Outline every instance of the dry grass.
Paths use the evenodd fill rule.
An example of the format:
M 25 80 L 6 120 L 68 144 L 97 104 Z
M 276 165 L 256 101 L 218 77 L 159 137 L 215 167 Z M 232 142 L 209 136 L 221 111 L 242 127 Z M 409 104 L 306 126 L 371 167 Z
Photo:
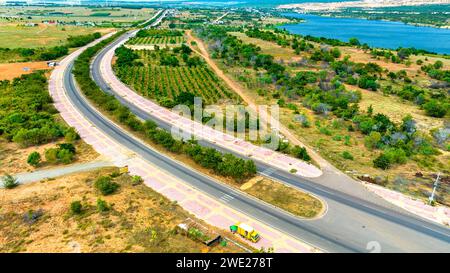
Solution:
M 0 24 L 0 47 L 13 48 L 21 48 L 19 47 L 27 48 L 48 47 L 60 45 L 64 44 L 69 36 L 73 36 L 90 34 L 95 32 L 99 32 L 104 34 L 112 31 L 114 29 L 108 28 L 78 27 L 79 26 L 59 26 L 40 24 L 35 27 L 28 27 L 17 24 Z
M 301 217 L 313 218 L 318 216 L 323 212 L 324 208 L 323 204 L 316 198 L 306 193 L 297 190 L 280 183 L 275 182 L 268 179 L 259 178 L 258 180 L 253 181 L 252 186 L 244 190 L 251 195 L 291 213 Z
M 251 43 L 256 45 L 260 47 L 262 54 L 269 54 L 273 56 L 277 60 L 282 60 L 287 63 L 292 62 L 298 61 L 302 59 L 302 56 L 297 55 L 290 47 L 284 47 L 280 46 L 275 43 L 255 38 L 248 37 L 246 34 L 238 32 L 231 32 L 228 34 L 234 35 L 245 43 Z
M 401 122 L 404 117 L 410 114 L 417 123 L 418 128 L 426 132 L 433 128 L 442 127 L 444 123 L 444 119 L 431 117 L 425 115 L 424 111 L 420 109 L 417 105 L 393 95 L 387 96 L 384 95 L 380 92 L 373 92 L 354 86 L 346 85 L 347 90 L 358 90 L 362 93 L 362 98 L 359 104 L 361 109 L 366 110 L 371 104 L 375 113 L 382 113 L 390 117 L 394 122 Z
M 97 171 L 82 173 L 45 181 L 20 186 L 11 190 L 0 189 L 0 252 L 239 252 L 243 250 L 230 243 L 226 247 L 218 246 L 210 248 L 185 236 L 175 232 L 176 225 L 188 217 L 194 218 L 180 207 L 163 196 L 142 184 L 138 185 L 133 185 L 128 175 L 123 175 L 113 179 L 120 184 L 119 192 L 109 196 L 102 196 L 93 188 L 92 184 L 99 176 L 111 174 L 117 168 L 106 168 Z M 23 218 L 30 210 L 34 211 L 43 210 L 43 215 L 34 223 L 27 223 Z M 69 211 L 70 203 L 76 200 L 80 200 L 84 208 L 81 215 L 72 215 Z M 99 213 L 95 207 L 98 198 L 105 200 L 111 207 L 110 211 Z M 207 226 L 212 230 L 225 234 L 213 227 Z

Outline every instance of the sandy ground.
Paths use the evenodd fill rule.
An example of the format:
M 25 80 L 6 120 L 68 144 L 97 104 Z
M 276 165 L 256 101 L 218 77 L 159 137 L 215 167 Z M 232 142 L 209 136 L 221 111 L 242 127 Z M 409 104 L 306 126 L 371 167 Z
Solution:
M 42 61 L 40 62 L 32 62 L 16 63 L 12 63 L 0 64 L 0 80 L 11 80 L 24 74 L 30 74 L 36 71 L 37 70 L 41 70 L 52 69 L 48 66 L 46 61 Z

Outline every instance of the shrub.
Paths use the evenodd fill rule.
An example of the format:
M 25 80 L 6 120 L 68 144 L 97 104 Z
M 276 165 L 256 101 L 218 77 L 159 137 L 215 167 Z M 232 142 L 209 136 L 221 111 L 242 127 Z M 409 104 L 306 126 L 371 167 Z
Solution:
M 385 151 L 385 155 L 388 159 L 391 164 L 395 163 L 399 164 L 403 164 L 406 163 L 407 159 L 406 153 L 403 149 L 397 148 L 390 148 Z
M 11 189 L 17 187 L 19 184 L 16 178 L 9 174 L 6 174 L 2 179 L 3 184 L 4 188 L 9 189 Z
M 311 159 L 311 158 L 308 153 L 305 147 L 295 146 L 292 150 L 292 154 L 296 157 L 305 161 L 310 161 Z
M 381 141 L 381 134 L 378 132 L 374 131 L 369 134 L 369 135 L 364 138 L 364 142 L 365 146 L 369 149 L 373 149 L 377 147 L 379 142 Z
M 45 158 L 47 162 L 52 163 L 57 163 L 58 159 L 58 149 L 56 148 L 50 148 L 45 150 Z
M 100 212 L 105 212 L 110 210 L 110 208 L 106 201 L 105 201 L 101 199 L 97 199 L 97 210 Z
M 27 161 L 27 163 L 32 166 L 34 167 L 38 166 L 41 160 L 41 155 L 37 152 L 33 152 L 28 156 Z
M 435 100 L 430 100 L 430 101 L 424 104 L 423 107 L 425 111 L 425 113 L 429 116 L 435 117 L 439 117 L 440 118 L 445 116 L 447 112 L 447 107 L 446 105 Z
M 52 148 L 48 149 L 45 151 L 45 155 L 46 161 L 53 164 L 57 163 L 61 163 L 68 164 L 72 162 L 74 158 L 75 154 L 75 148 L 73 144 L 69 143 L 61 143 L 63 144 L 58 144 L 58 148 Z
M 73 127 L 69 127 L 64 133 L 64 135 L 65 141 L 70 142 L 72 142 L 80 139 L 80 137 L 79 135 Z
M 342 154 L 342 157 L 345 159 L 350 160 L 354 160 L 354 158 L 348 151 L 344 151 Z
M 385 170 L 390 168 L 391 164 L 388 157 L 384 154 L 380 154 L 377 158 L 373 160 L 374 167 L 379 168 Z
M 142 183 L 143 181 L 142 177 L 137 175 L 136 175 L 132 177 L 132 185 L 138 185 Z
M 64 149 L 59 149 L 57 155 L 59 163 L 60 162 L 64 164 L 68 164 L 72 162 L 74 157 L 74 155 L 70 150 Z
M 109 195 L 114 193 L 119 187 L 119 185 L 117 183 L 113 182 L 109 176 L 102 176 L 95 181 L 94 185 L 96 189 L 100 191 L 103 195 Z
M 78 215 L 82 213 L 82 205 L 80 201 L 73 201 L 70 205 L 70 210 L 72 214 L 74 214 Z

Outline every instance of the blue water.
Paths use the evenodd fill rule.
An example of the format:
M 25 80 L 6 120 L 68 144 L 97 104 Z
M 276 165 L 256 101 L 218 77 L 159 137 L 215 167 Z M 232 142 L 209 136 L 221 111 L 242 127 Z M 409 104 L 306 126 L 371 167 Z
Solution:
M 430 27 L 423 27 L 404 24 L 405 23 L 358 19 L 342 18 L 335 18 L 293 13 L 286 13 L 286 15 L 298 18 L 303 18 L 307 22 L 296 24 L 288 24 L 281 27 L 295 34 L 308 35 L 319 37 L 333 38 L 346 41 L 353 37 L 358 38 L 361 43 L 366 43 L 370 46 L 395 49 L 399 47 L 413 47 L 443 54 L 450 54 L 450 30 Z

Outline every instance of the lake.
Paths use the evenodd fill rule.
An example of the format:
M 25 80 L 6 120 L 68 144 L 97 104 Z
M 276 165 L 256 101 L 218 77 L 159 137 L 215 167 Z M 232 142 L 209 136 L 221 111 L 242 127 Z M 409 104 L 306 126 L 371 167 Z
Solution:
M 366 43 L 371 46 L 385 48 L 395 49 L 399 47 L 413 47 L 443 54 L 450 54 L 450 29 L 443 29 L 428 27 L 408 25 L 400 22 L 378 21 L 371 20 L 344 18 L 335 18 L 304 14 L 292 13 L 284 13 L 284 15 L 305 19 L 307 22 L 296 24 L 289 24 L 279 27 L 284 28 L 294 34 L 309 35 L 319 37 L 333 38 L 346 41 L 353 37 L 358 38 L 361 43 Z

